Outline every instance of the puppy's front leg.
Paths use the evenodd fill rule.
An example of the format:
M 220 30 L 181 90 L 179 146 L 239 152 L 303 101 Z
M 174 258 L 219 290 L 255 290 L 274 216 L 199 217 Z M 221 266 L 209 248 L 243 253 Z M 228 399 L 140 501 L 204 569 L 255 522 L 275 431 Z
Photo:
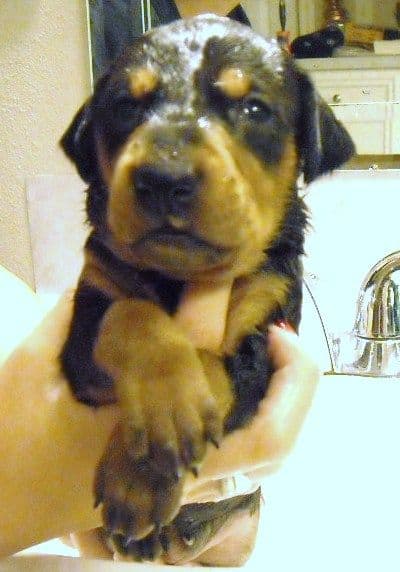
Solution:
M 114 380 L 116 394 L 124 414 L 122 422 L 114 434 L 111 445 L 100 463 L 96 486 L 97 501 L 103 503 L 103 512 L 106 526 L 114 533 L 121 532 L 131 538 L 139 538 L 150 532 L 154 525 L 159 526 L 170 522 L 179 508 L 179 497 L 182 484 L 183 469 L 195 468 L 204 456 L 207 440 L 218 443 L 222 435 L 222 419 L 195 349 L 171 317 L 151 301 L 126 299 L 115 302 L 107 312 L 100 327 L 98 339 L 95 349 L 95 360 Z

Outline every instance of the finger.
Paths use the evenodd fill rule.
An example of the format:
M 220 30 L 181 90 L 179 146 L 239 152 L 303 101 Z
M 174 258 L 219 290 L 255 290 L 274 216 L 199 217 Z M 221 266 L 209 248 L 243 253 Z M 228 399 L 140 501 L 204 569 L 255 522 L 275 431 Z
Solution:
M 276 370 L 271 379 L 266 398 L 261 402 L 257 418 L 262 420 L 265 425 L 268 444 L 268 458 L 286 456 L 293 446 L 307 412 L 311 405 L 320 374 L 316 365 L 303 349 L 296 334 L 273 326 L 270 328 L 269 351 Z
M 268 351 L 275 367 L 275 369 L 278 369 L 294 363 L 298 360 L 305 363 L 313 364 L 311 357 L 308 356 L 302 347 L 299 338 L 290 327 L 279 327 L 275 325 L 271 325 L 268 331 L 269 335 L 268 338 L 269 344 Z
M 320 373 L 317 366 L 310 356 L 305 352 L 297 335 L 290 331 L 279 328 L 275 326 L 269 327 L 269 341 L 268 352 L 275 368 L 275 372 L 271 379 L 266 399 L 270 408 L 275 407 L 290 409 L 297 404 L 297 400 L 308 402 L 311 401 Z M 285 404 L 285 399 L 290 398 Z

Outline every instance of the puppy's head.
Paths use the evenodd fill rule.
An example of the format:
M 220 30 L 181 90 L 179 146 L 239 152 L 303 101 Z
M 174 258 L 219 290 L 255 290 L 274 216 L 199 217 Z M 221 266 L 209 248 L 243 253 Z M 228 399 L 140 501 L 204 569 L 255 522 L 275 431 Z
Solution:
M 295 193 L 295 182 L 301 169 L 307 181 L 339 166 L 351 156 L 353 148 L 347 133 L 317 96 L 310 81 L 274 43 L 259 37 L 248 28 L 224 18 L 201 16 L 156 29 L 138 40 L 99 82 L 91 99 L 80 111 L 62 139 L 64 150 L 72 158 L 84 180 L 90 183 L 88 202 L 89 217 L 94 227 L 123 258 L 144 268 L 152 268 L 181 279 L 217 279 L 242 275 L 253 270 L 261 263 L 265 250 L 277 237 Z

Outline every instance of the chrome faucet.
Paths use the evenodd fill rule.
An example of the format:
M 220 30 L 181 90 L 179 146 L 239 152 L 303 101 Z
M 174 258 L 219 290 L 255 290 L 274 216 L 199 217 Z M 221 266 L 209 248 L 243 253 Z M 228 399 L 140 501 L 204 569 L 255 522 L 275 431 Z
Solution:
M 352 332 L 343 336 L 334 338 L 332 345 L 333 363 L 335 373 L 381 377 L 400 377 L 400 250 L 387 256 L 381 260 L 369 271 L 362 284 L 357 303 L 357 310 L 355 322 Z

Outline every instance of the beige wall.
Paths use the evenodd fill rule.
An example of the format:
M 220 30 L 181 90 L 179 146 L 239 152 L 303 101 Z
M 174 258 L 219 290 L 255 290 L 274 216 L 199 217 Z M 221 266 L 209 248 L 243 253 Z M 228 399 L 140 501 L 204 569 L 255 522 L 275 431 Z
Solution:
M 269 0 L 265 2 L 258 0 L 242 0 L 242 4 L 251 22 L 253 28 L 258 32 L 267 36 L 275 37 L 277 31 L 281 30 L 279 18 L 279 0 Z M 290 33 L 291 40 L 298 35 L 298 0 L 286 0 L 286 28 Z
M 369 0 L 362 2 L 359 0 L 346 0 L 344 3 L 348 9 L 351 19 L 356 23 L 366 25 L 373 25 L 385 27 L 396 27 L 395 12 L 396 0 Z
M 90 92 L 89 65 L 86 26 L 86 10 L 84 0 L 1 0 L 0 5 L 0 73 L 1 79 L 0 102 L 0 147 L 1 151 L 0 184 L 0 263 L 32 285 L 33 281 L 32 262 L 26 210 L 25 182 L 28 177 L 44 174 L 59 174 L 70 173 L 74 170 L 58 148 L 58 140 L 76 110 Z

